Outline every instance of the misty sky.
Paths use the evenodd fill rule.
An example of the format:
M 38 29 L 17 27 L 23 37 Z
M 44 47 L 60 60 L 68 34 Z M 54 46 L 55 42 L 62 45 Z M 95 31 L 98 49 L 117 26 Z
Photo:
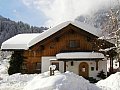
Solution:
M 72 21 L 78 16 L 87 14 L 91 15 L 92 14 L 100 8 L 102 7 L 103 8 L 107 6 L 108 7 L 109 7 L 114 4 L 116 0 L 0 0 L 0 15 L 4 16 L 5 17 L 10 18 L 12 20 L 18 21 L 22 21 L 31 25 L 40 26 L 54 26 L 62 22 L 72 20 Z

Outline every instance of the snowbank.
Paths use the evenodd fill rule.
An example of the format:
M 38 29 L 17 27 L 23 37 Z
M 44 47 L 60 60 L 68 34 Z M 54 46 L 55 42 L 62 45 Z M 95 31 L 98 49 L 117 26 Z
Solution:
M 71 72 L 67 72 L 62 74 L 60 73 L 58 73 L 53 76 L 49 76 L 49 73 L 46 73 L 46 76 L 45 74 L 41 74 L 37 76 L 31 81 L 29 82 L 27 86 L 25 86 L 24 90 L 101 90 L 101 89 L 93 84 L 89 83 L 89 81 L 88 81 L 82 77 L 75 74 Z
M 25 74 L 23 75 L 19 73 L 18 74 L 8 75 L 9 62 L 11 55 L 10 56 L 11 52 L 10 54 L 6 52 L 3 53 L 3 51 L 0 55 L 1 56 L 3 57 L 0 57 L 0 90 L 23 90 L 24 87 L 27 83 L 28 82 L 34 78 L 32 77 L 34 77 L 38 74 Z M 7 59 L 2 59 L 5 58 Z
M 101 88 L 103 89 L 101 90 L 120 90 L 120 72 L 118 72 L 116 73 L 111 75 L 107 78 L 104 80 L 102 80 L 96 83 L 97 86 Z
M 14 74 L 9 76 L 10 75 L 3 75 L 1 76 L 2 80 L 0 80 L 0 90 L 23 90 L 24 86 L 26 85 L 28 81 L 32 80 L 34 76 L 35 78 L 36 74 L 28 74 L 30 75 L 26 74 L 23 75 L 19 73 L 18 74 Z
M 21 74 L 19 73 L 11 75 L 10 74 L 9 76 L 7 71 L 9 66 L 9 58 L 4 59 L 3 61 L 1 57 L 0 58 L 0 90 L 120 90 L 120 72 L 113 74 L 106 79 L 104 80 L 99 81 L 99 82 L 95 84 L 97 85 L 89 83 L 89 81 L 88 81 L 82 77 L 75 74 L 71 72 L 61 73 L 57 71 L 55 71 L 55 75 L 53 76 L 48 76 L 50 75 L 49 71 L 44 73 L 38 74 Z
M 12 52 L 2 51 L 0 51 L 0 75 L 3 74 L 8 74 L 9 63 L 11 56 Z
M 3 59 L 5 60 L 0 60 L 0 74 L 8 74 L 8 72 L 9 62 L 8 64 L 9 60 L 7 59 Z

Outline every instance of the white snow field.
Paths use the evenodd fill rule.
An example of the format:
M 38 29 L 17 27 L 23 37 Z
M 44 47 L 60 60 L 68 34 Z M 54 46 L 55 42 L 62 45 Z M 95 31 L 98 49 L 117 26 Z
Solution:
M 9 57 L 11 56 L 8 56 L 7 59 L 3 59 L 3 61 L 1 57 L 0 58 L 0 90 L 23 90 L 23 88 L 27 83 L 29 81 L 32 79 L 34 78 L 32 77 L 34 77 L 38 74 L 31 74 L 27 75 L 27 74 L 22 75 L 19 73 L 11 75 L 8 75 L 8 74 L 7 70 L 8 72 L 9 63 L 8 63 L 10 58 Z
M 101 80 L 95 84 L 99 87 L 103 89 L 101 90 L 120 90 L 120 72 L 118 72 L 116 73 L 111 75 L 107 78 L 105 80 Z
M 55 75 L 53 76 L 49 76 L 49 71 L 41 74 L 21 74 L 19 73 L 11 75 L 10 74 L 9 76 L 7 71 L 9 66 L 9 58 L 5 59 L 0 59 L 0 90 L 120 90 L 120 72 L 113 74 L 106 79 L 104 80 L 99 81 L 98 83 L 94 84 L 89 83 L 89 81 L 88 81 L 82 77 L 77 75 L 73 73 L 68 71 L 65 73 L 61 73 L 57 71 L 55 71 Z
M 37 76 L 35 74 L 31 75 L 26 75 L 28 74 L 22 75 L 18 73 L 19 74 L 15 74 L 8 76 L 10 75 L 4 75 L 0 76 L 1 77 L 0 84 L 0 90 L 23 90 L 24 87 L 27 83 L 29 81 L 32 79 L 33 79 L 33 77 Z
M 82 77 L 75 74 L 71 72 L 66 71 L 68 72 L 64 73 L 60 74 L 62 73 L 55 73 L 57 74 L 53 76 L 49 76 L 49 73 L 47 73 L 41 74 L 37 76 L 25 86 L 24 90 L 101 90 L 101 89 L 93 84 L 89 83 L 89 81 L 88 81 Z

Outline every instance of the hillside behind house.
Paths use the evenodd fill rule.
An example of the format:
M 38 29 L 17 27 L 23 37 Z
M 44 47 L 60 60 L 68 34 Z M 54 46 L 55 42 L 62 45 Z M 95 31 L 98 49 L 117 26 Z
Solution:
M 49 29 L 46 27 L 41 27 L 31 26 L 28 24 L 21 22 L 23 21 L 16 22 L 4 17 L 0 15 L 0 47 L 2 43 L 3 42 L 8 39 L 14 36 L 15 35 L 23 33 L 39 33 L 44 32 L 42 31 Z

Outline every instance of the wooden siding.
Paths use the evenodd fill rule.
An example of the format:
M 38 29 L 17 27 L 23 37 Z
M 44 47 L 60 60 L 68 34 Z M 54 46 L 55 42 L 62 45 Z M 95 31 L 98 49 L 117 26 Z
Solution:
M 27 70 L 25 71 L 28 73 L 34 73 L 36 72 L 35 67 L 35 63 L 40 62 L 41 62 L 41 57 L 44 56 L 55 56 L 57 53 L 69 51 L 69 52 L 76 51 L 96 51 L 101 47 L 98 47 L 99 45 L 98 41 L 96 39 L 97 37 L 89 33 L 84 31 L 85 30 L 80 30 L 80 29 L 72 25 L 69 25 L 66 27 L 54 34 L 40 42 L 31 47 L 29 50 L 24 51 L 24 57 L 26 57 L 25 61 L 26 63 Z M 78 46 L 80 47 L 74 48 L 70 48 L 69 45 L 69 41 L 71 40 L 77 40 L 77 41 L 79 45 Z

